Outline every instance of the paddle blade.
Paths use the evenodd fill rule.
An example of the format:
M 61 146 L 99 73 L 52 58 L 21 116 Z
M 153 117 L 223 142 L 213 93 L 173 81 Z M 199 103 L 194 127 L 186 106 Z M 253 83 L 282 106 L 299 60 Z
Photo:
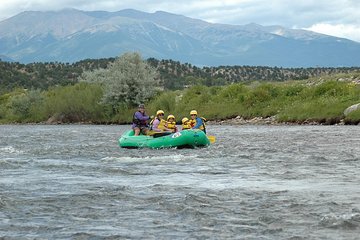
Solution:
M 210 142 L 211 143 L 215 143 L 216 139 L 216 137 L 214 136 L 207 136 Z
M 148 131 L 147 135 L 149 136 L 153 136 L 155 138 L 165 136 L 172 134 L 172 132 L 165 131 L 161 132 L 156 132 L 151 130 L 149 131 Z

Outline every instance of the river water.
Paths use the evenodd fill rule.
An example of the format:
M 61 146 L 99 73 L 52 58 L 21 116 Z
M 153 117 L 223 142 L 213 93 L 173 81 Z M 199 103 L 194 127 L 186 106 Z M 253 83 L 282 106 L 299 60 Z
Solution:
M 215 144 L 205 149 L 171 149 L 153 150 L 119 149 L 117 139 L 129 127 L 125 126 L 70 125 L 51 126 L 44 125 L 0 125 L 0 239 L 7 239 L 359 239 L 360 227 L 360 128 L 356 126 L 209 126 L 209 133 L 218 137 Z

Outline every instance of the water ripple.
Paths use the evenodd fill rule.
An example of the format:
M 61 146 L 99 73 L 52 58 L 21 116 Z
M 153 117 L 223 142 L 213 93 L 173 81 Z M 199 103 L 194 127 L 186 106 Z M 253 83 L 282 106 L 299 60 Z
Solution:
M 216 144 L 204 149 L 164 149 L 160 150 L 140 149 L 120 149 L 117 145 L 117 138 L 126 130 L 128 126 L 97 126 L 75 125 L 45 126 L 10 126 L 0 126 L 0 239 L 229 239 L 356 239 L 360 228 L 360 191 L 358 185 L 360 181 L 360 145 L 355 144 L 360 138 L 360 133 L 357 126 L 209 126 L 209 133 L 217 137 Z

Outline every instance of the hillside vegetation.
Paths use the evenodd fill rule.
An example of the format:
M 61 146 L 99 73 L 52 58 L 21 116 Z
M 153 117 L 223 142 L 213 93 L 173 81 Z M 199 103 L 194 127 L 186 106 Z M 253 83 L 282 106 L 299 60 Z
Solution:
M 196 85 L 215 86 L 220 86 L 234 83 L 238 83 L 252 81 L 274 81 L 303 80 L 324 75 L 343 73 L 348 73 L 360 70 L 359 68 L 284 68 L 257 66 L 237 66 L 199 67 L 186 63 L 183 64 L 179 62 L 171 60 L 158 60 L 150 57 L 146 62 L 158 71 L 161 82 L 164 89 L 171 90 L 177 90 Z M 4 62 L 0 61 L 0 94 L 17 88 L 36 89 L 45 90 L 53 86 L 64 86 L 77 83 L 79 78 L 84 71 L 91 71 L 97 69 L 106 69 L 109 64 L 114 62 L 115 58 L 109 58 L 105 59 L 88 59 L 71 64 L 67 63 L 53 62 L 23 64 L 15 62 Z

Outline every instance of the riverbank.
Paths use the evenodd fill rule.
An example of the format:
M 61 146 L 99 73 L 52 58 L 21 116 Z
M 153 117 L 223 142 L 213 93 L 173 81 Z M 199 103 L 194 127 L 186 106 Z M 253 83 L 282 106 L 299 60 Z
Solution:
M 212 120 L 207 122 L 208 125 L 359 125 L 360 123 L 358 122 L 354 122 L 348 121 L 345 119 L 336 119 L 317 121 L 310 120 L 298 121 L 293 121 L 289 122 L 277 121 L 276 116 L 266 117 L 256 117 L 248 119 L 244 119 L 244 118 L 240 116 L 236 116 L 238 117 L 233 118 L 218 120 Z
M 197 85 L 184 90 L 160 92 L 146 103 L 146 113 L 151 116 L 161 109 L 167 115 L 171 114 L 175 116 L 178 123 L 194 109 L 198 111 L 199 115 L 208 119 L 210 124 L 229 124 L 233 125 L 254 124 L 279 125 L 329 125 L 342 124 L 357 125 L 360 121 L 360 86 L 352 82 L 344 82 L 339 80 L 319 81 L 314 81 L 312 85 L 308 82 L 260 83 L 255 82 L 247 84 L 242 83 L 225 86 L 215 86 L 209 87 Z M 137 107 L 123 103 L 116 106 L 111 106 L 101 102 L 102 96 L 100 87 L 85 83 L 70 86 L 55 88 L 48 91 L 22 91 L 5 94 L 0 97 L 0 123 L 36 123 L 59 124 L 69 123 L 92 124 L 126 124 L 132 121 L 132 117 Z
M 360 122 L 356 121 L 351 121 L 344 119 L 333 119 L 327 120 L 325 119 L 321 121 L 308 120 L 300 121 L 278 121 L 276 116 L 266 117 L 257 117 L 246 119 L 238 115 L 237 117 L 225 119 L 209 120 L 205 123 L 208 125 L 295 125 L 293 126 L 300 125 L 360 125 Z M 64 122 L 56 120 L 55 122 L 52 118 L 52 121 L 48 120 L 43 122 L 28 122 L 24 123 L 14 122 L 0 123 L 0 125 L 131 125 L 131 123 L 127 123 L 121 122 L 122 123 L 112 122 L 93 122 L 89 121 L 83 122 Z M 177 125 L 181 126 L 180 121 Z

